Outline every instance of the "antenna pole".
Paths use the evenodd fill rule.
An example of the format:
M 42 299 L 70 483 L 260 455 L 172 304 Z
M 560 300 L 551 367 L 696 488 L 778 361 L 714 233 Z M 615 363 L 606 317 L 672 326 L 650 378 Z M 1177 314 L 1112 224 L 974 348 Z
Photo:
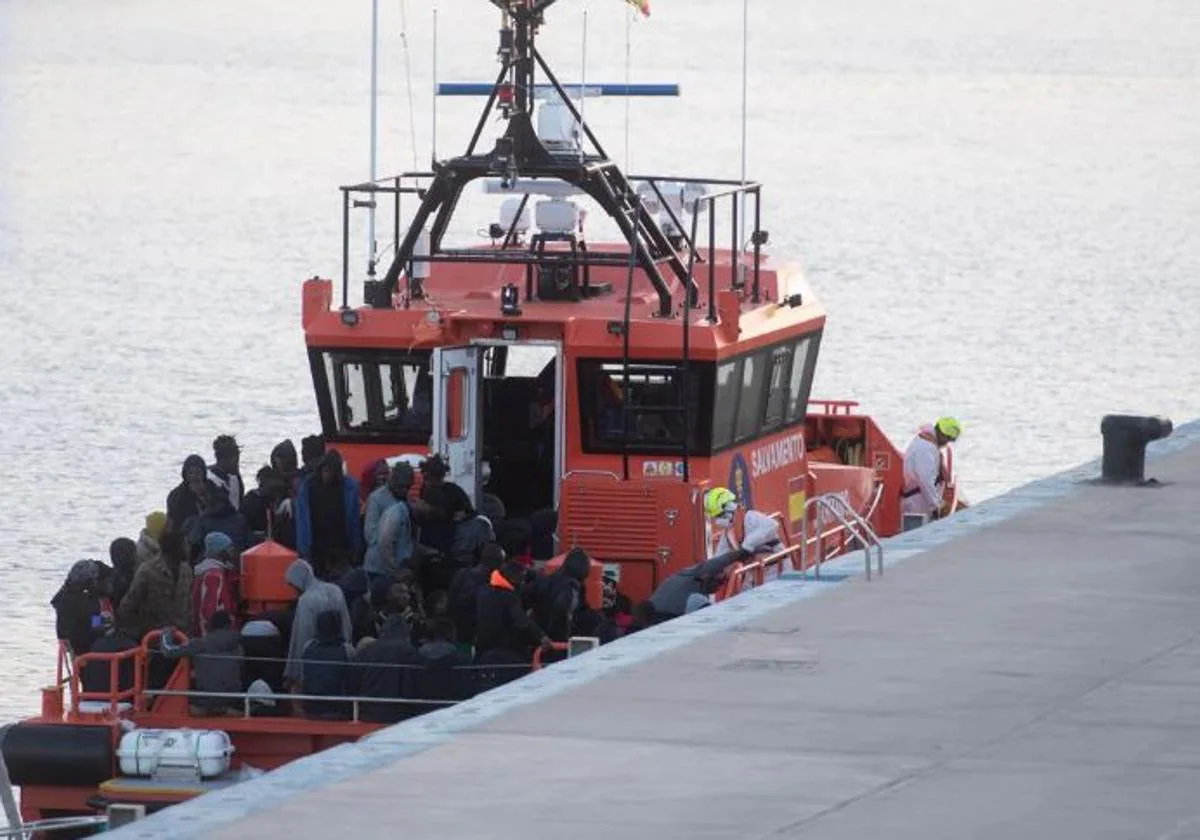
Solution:
M 633 14 L 633 6 L 626 4 L 625 71 L 625 79 L 626 91 L 628 91 L 631 80 L 631 37 Z M 630 96 L 624 96 L 625 120 L 624 155 L 624 167 L 626 171 L 630 171 Z
M 432 81 L 433 85 L 432 110 L 431 153 L 432 168 L 436 169 L 437 159 L 436 144 L 437 140 L 437 87 L 438 83 L 437 64 L 438 16 L 438 10 L 435 4 L 433 11 L 432 36 Z
M 379 35 L 379 0 L 372 0 L 372 36 L 370 70 L 370 126 L 369 181 L 373 186 L 378 177 L 377 170 L 377 130 L 378 108 L 378 57 Z M 368 238 L 369 242 L 368 265 L 368 276 L 373 279 L 376 273 L 376 194 L 372 191 L 368 207 Z
M 582 48 L 582 62 L 580 92 L 580 125 L 579 129 L 580 139 L 579 150 L 580 162 L 584 159 L 585 152 L 582 140 L 582 125 L 585 121 L 584 117 L 587 98 L 586 84 L 587 80 L 587 39 L 588 12 L 586 5 L 583 11 Z
M 748 14 L 749 0 L 743 0 L 742 87 L 741 140 L 741 181 L 742 191 L 739 196 L 740 208 L 738 227 L 738 253 L 731 256 L 738 274 L 745 270 L 740 256 L 745 238 L 744 234 L 745 206 L 746 196 L 744 190 L 747 180 L 747 154 L 748 80 Z

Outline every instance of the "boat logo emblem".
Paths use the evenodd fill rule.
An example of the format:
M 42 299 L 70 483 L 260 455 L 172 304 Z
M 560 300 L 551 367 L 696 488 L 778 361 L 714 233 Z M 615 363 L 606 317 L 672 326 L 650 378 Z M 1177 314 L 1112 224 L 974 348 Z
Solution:
M 730 468 L 728 487 L 737 497 L 740 503 L 748 509 L 753 507 L 752 492 L 749 476 L 750 476 L 745 459 L 739 451 L 733 455 Z

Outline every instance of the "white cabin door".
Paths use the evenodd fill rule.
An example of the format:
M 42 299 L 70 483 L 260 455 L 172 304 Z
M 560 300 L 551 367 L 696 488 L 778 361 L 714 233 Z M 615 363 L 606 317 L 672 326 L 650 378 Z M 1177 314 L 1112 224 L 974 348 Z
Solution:
M 481 491 L 480 480 L 482 387 L 479 368 L 482 348 L 473 346 L 434 348 L 431 362 L 436 384 L 434 388 L 432 450 L 442 455 L 449 467 L 446 479 L 462 487 L 477 508 Z

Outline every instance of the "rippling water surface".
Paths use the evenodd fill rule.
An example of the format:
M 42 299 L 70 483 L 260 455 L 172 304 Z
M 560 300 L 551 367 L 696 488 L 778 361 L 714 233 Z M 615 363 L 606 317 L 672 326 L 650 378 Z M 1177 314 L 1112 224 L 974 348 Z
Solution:
M 767 223 L 775 252 L 801 256 L 830 313 L 816 393 L 861 400 L 902 445 L 917 422 L 952 411 L 967 424 L 958 462 L 976 499 L 1097 454 L 1099 416 L 1123 409 L 1189 418 L 1200 413 L 1198 211 L 1200 207 L 1200 7 L 1176 0 L 975 0 L 752 1 L 749 174 L 768 183 Z M 28 712 L 52 669 L 52 615 L 46 602 L 73 559 L 104 555 L 113 536 L 135 536 L 145 512 L 162 506 L 186 453 L 207 454 L 214 434 L 232 432 L 243 442 L 248 476 L 278 438 L 308 434 L 317 426 L 298 319 L 300 279 L 340 271 L 339 185 L 365 177 L 369 3 L 245 0 L 183 4 L 130 0 L 0 0 L 0 372 L 4 500 L 0 531 L 0 587 L 7 607 L 0 642 L 0 719 Z M 737 177 L 741 6 L 737 2 L 654 0 L 654 18 L 633 26 L 633 76 L 640 81 L 679 81 L 683 99 L 632 103 L 632 169 Z M 545 48 L 565 80 L 579 77 L 584 8 L 588 9 L 588 79 L 625 79 L 625 14 L 618 0 L 563 0 L 552 12 Z M 496 19 L 483 0 L 440 0 L 439 77 L 490 81 Z M 384 7 L 384 171 L 414 164 L 398 1 Z M 408 3 L 417 161 L 430 155 L 431 4 Z M 438 152 L 460 151 L 479 103 L 451 101 L 440 106 Z M 611 152 L 624 156 L 624 104 L 587 105 Z

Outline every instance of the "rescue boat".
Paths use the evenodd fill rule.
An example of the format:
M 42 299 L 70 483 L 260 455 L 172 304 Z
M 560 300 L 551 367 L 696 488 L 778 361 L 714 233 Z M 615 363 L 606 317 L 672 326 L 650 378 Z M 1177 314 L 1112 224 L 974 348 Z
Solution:
M 498 76 L 493 84 L 441 84 L 439 95 L 487 97 L 465 154 L 436 162 L 431 170 L 343 187 L 341 282 L 315 277 L 302 283 L 302 322 L 323 435 L 355 475 L 373 460 L 443 456 L 453 480 L 478 504 L 485 491 L 502 499 L 510 517 L 557 511 L 556 553 L 582 546 L 634 603 L 646 598 L 664 578 L 706 556 L 712 539 L 702 509 L 707 489 L 728 486 L 745 506 L 776 516 L 787 544 L 775 555 L 736 567 L 717 597 L 730 597 L 785 570 L 819 574 L 821 560 L 851 550 L 870 551 L 901 528 L 902 452 L 854 401 L 809 399 L 827 314 L 796 266 L 770 252 L 761 183 L 728 179 L 626 174 L 606 152 L 576 104 L 586 96 L 678 95 L 673 85 L 563 85 L 535 46 L 551 0 L 491 0 L 501 11 Z M 156 633 L 128 652 L 71 657 L 60 645 L 55 683 L 43 689 L 41 714 L 5 729 L 3 752 L 27 821 L 97 813 L 116 803 L 154 810 L 235 782 L 242 768 L 268 769 L 367 734 L 381 725 L 360 721 L 358 701 L 350 721 L 252 715 L 254 697 L 245 695 L 243 716 L 193 717 L 188 663 L 183 659 L 160 689 L 148 688 Z M 269 541 L 242 556 L 243 598 L 249 611 L 294 599 L 282 576 L 295 554 Z M 361 290 L 351 288 L 350 254 L 353 214 L 363 207 L 390 213 L 393 238 L 388 268 L 377 275 L 374 259 Z M 478 228 L 478 215 L 454 222 L 469 193 L 499 202 L 480 240 L 454 245 L 452 230 Z M 110 668 L 112 691 L 85 692 L 78 675 L 90 663 Z M 170 737 L 206 760 L 172 768 L 162 743 Z M 485 149 L 483 130 L 494 114 L 503 119 L 504 131 Z M 951 512 L 959 505 L 951 463 L 946 464 Z M 122 690 L 119 670 L 133 669 L 132 683 Z M 438 707 L 414 702 L 412 715 Z

